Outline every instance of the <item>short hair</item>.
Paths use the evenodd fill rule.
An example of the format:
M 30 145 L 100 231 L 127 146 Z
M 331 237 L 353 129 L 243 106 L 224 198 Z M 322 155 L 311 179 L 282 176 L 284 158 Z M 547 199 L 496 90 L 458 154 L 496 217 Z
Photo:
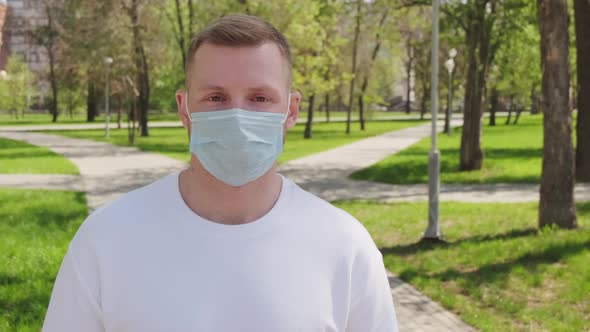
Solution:
M 259 46 L 268 42 L 274 43 L 279 49 L 281 54 L 287 62 L 288 67 L 289 85 L 291 84 L 292 59 L 290 47 L 284 35 L 269 23 L 256 16 L 241 14 L 232 14 L 223 17 L 215 21 L 203 30 L 196 34 L 192 39 L 186 60 L 185 72 L 188 80 L 188 72 L 191 61 L 199 47 L 205 43 L 209 43 L 220 46 L 231 46 L 235 47 L 248 46 Z

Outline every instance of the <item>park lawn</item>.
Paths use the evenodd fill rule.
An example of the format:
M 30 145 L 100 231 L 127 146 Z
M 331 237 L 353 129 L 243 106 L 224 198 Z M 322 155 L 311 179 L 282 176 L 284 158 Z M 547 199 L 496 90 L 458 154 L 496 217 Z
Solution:
M 418 243 L 427 225 L 427 203 L 381 203 L 361 201 L 342 201 L 335 204 L 351 213 L 365 225 L 383 254 L 386 267 L 391 271 L 455 313 L 470 324 L 484 331 L 590 331 L 590 218 L 590 203 L 578 204 L 578 221 L 579 229 L 571 231 L 565 230 L 551 230 L 537 231 L 538 204 L 534 203 L 502 204 L 441 202 L 441 228 L 448 244 Z
M 16 173 L 43 174 L 79 174 L 77 167 L 67 159 L 53 152 L 46 148 L 36 146 L 20 141 L 3 138 L 0 138 L 0 173 L 4 174 L 8 173 L 12 174 Z
M 68 114 L 60 114 L 56 123 L 53 124 L 51 115 L 47 114 L 41 114 L 37 113 L 31 114 L 27 114 L 23 117 L 15 118 L 12 114 L 0 113 L 0 126 L 36 125 L 69 124 L 87 124 L 85 113 L 76 113 L 71 116 Z M 178 114 L 175 112 L 163 112 L 149 115 L 149 120 L 154 122 L 163 121 L 179 121 Z M 104 115 L 100 114 L 95 117 L 95 121 L 92 123 L 104 123 L 105 120 Z M 112 113 L 110 118 L 111 124 L 116 123 L 117 119 L 117 113 Z M 126 119 L 126 115 L 124 115 L 122 119 Z M 122 122 L 126 124 L 125 120 Z
M 0 279 L 0 331 L 40 331 L 56 275 L 69 242 L 88 213 L 84 193 L 56 191 L 0 189 Z
M 444 134 L 439 135 L 439 148 L 441 155 L 441 182 L 462 184 L 473 183 L 537 183 L 540 179 L 542 160 L 543 131 L 542 124 L 543 120 L 542 115 L 522 115 L 518 125 L 505 126 L 503 120 L 499 119 L 497 126 L 491 127 L 486 124 L 483 126 L 482 143 L 485 158 L 483 168 L 477 171 L 459 172 L 459 153 L 462 128 L 455 128 L 450 137 Z M 352 174 L 352 179 L 367 180 L 396 184 L 405 184 L 428 183 L 428 159 L 431 143 L 430 138 L 426 138 L 412 146 L 369 167 L 358 171 Z
M 27 113 L 23 118 L 20 114 L 18 119 L 13 114 L 7 113 L 0 113 L 0 126 L 37 125 L 49 125 L 53 124 L 52 117 L 49 113 L 42 114 L 38 113 Z M 83 124 L 88 123 L 86 120 L 86 114 L 78 112 L 71 115 L 60 113 L 58 120 L 55 124 Z M 158 113 L 150 113 L 148 117 L 149 121 L 159 122 L 162 121 L 180 121 L 177 112 L 169 112 L 163 111 Z M 369 111 L 366 116 L 366 120 L 377 120 L 394 116 L 406 116 L 406 114 L 401 112 L 395 112 Z M 332 111 L 331 114 L 331 119 L 346 119 L 347 112 L 336 112 Z M 314 121 L 326 121 L 326 112 L 314 112 Z M 103 123 L 105 120 L 103 114 L 101 113 L 96 116 L 94 123 Z M 117 114 L 113 111 L 110 118 L 111 123 L 116 123 L 117 119 Z M 299 119 L 307 119 L 307 111 L 300 111 Z M 358 112 L 353 112 L 351 117 L 353 121 L 357 122 L 359 117 Z M 126 120 L 127 116 L 123 114 L 123 122 L 126 126 Z M 409 115 L 409 117 L 417 117 L 416 113 Z
M 360 131 L 358 123 L 353 123 L 350 136 L 345 134 L 345 123 L 313 123 L 312 139 L 303 139 L 304 124 L 299 124 L 288 131 L 284 151 L 278 161 L 281 163 L 350 143 L 360 139 L 382 134 L 386 132 L 414 126 L 425 123 L 417 120 L 400 120 L 398 121 L 376 121 L 366 123 L 366 131 Z M 136 146 L 144 151 L 161 153 L 170 157 L 185 161 L 189 160 L 189 141 L 187 131 L 183 128 L 150 128 L 150 137 L 136 137 Z M 109 142 L 117 145 L 128 146 L 127 129 L 113 129 L 109 139 L 104 138 L 104 130 L 52 131 L 46 133 L 63 135 L 69 137 L 90 139 Z

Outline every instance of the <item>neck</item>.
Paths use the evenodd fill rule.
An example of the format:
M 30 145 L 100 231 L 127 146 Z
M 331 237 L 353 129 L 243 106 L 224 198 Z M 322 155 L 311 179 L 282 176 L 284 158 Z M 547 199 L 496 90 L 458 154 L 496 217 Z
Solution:
M 248 223 L 259 219 L 272 209 L 280 194 L 283 179 L 276 172 L 276 166 L 274 166 L 266 173 L 258 179 L 240 187 L 232 187 L 218 180 L 211 175 L 196 161 L 192 160 L 190 167 L 181 172 L 179 180 L 180 193 L 187 206 L 194 212 L 201 217 L 214 222 L 231 225 Z

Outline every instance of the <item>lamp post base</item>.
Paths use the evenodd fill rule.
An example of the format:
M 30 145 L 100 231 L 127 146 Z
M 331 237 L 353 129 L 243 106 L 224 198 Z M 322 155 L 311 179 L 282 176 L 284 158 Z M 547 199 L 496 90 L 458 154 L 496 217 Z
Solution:
M 440 183 L 439 179 L 440 169 L 440 155 L 438 150 L 432 150 L 429 157 L 429 216 L 428 225 L 423 238 L 436 239 L 442 239 L 442 234 L 439 225 L 439 197 Z

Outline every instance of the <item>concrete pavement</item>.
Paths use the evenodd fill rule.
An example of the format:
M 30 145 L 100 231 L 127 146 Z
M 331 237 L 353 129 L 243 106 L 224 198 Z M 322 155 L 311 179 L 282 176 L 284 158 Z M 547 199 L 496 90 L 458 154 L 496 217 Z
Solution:
M 47 188 L 50 184 L 54 184 L 54 188 L 67 190 L 74 187 L 86 192 L 89 209 L 93 210 L 116 197 L 132 190 L 150 183 L 165 175 L 185 167 L 186 163 L 155 153 L 149 153 L 141 151 L 133 147 L 122 147 L 90 140 L 69 138 L 57 135 L 31 132 L 0 132 L 0 137 L 24 141 L 34 145 L 45 147 L 67 158 L 77 166 L 80 172 L 80 181 L 76 184 L 67 181 L 68 178 L 51 175 L 57 179 L 53 181 L 47 181 L 45 186 L 38 182 L 43 188 Z M 36 175 L 28 176 L 20 175 L 14 179 L 23 178 L 23 184 L 16 185 L 14 180 L 4 183 L 0 182 L 2 186 L 26 187 L 37 181 L 45 181 L 45 179 Z M 0 180 L 7 180 L 8 175 L 4 175 Z

